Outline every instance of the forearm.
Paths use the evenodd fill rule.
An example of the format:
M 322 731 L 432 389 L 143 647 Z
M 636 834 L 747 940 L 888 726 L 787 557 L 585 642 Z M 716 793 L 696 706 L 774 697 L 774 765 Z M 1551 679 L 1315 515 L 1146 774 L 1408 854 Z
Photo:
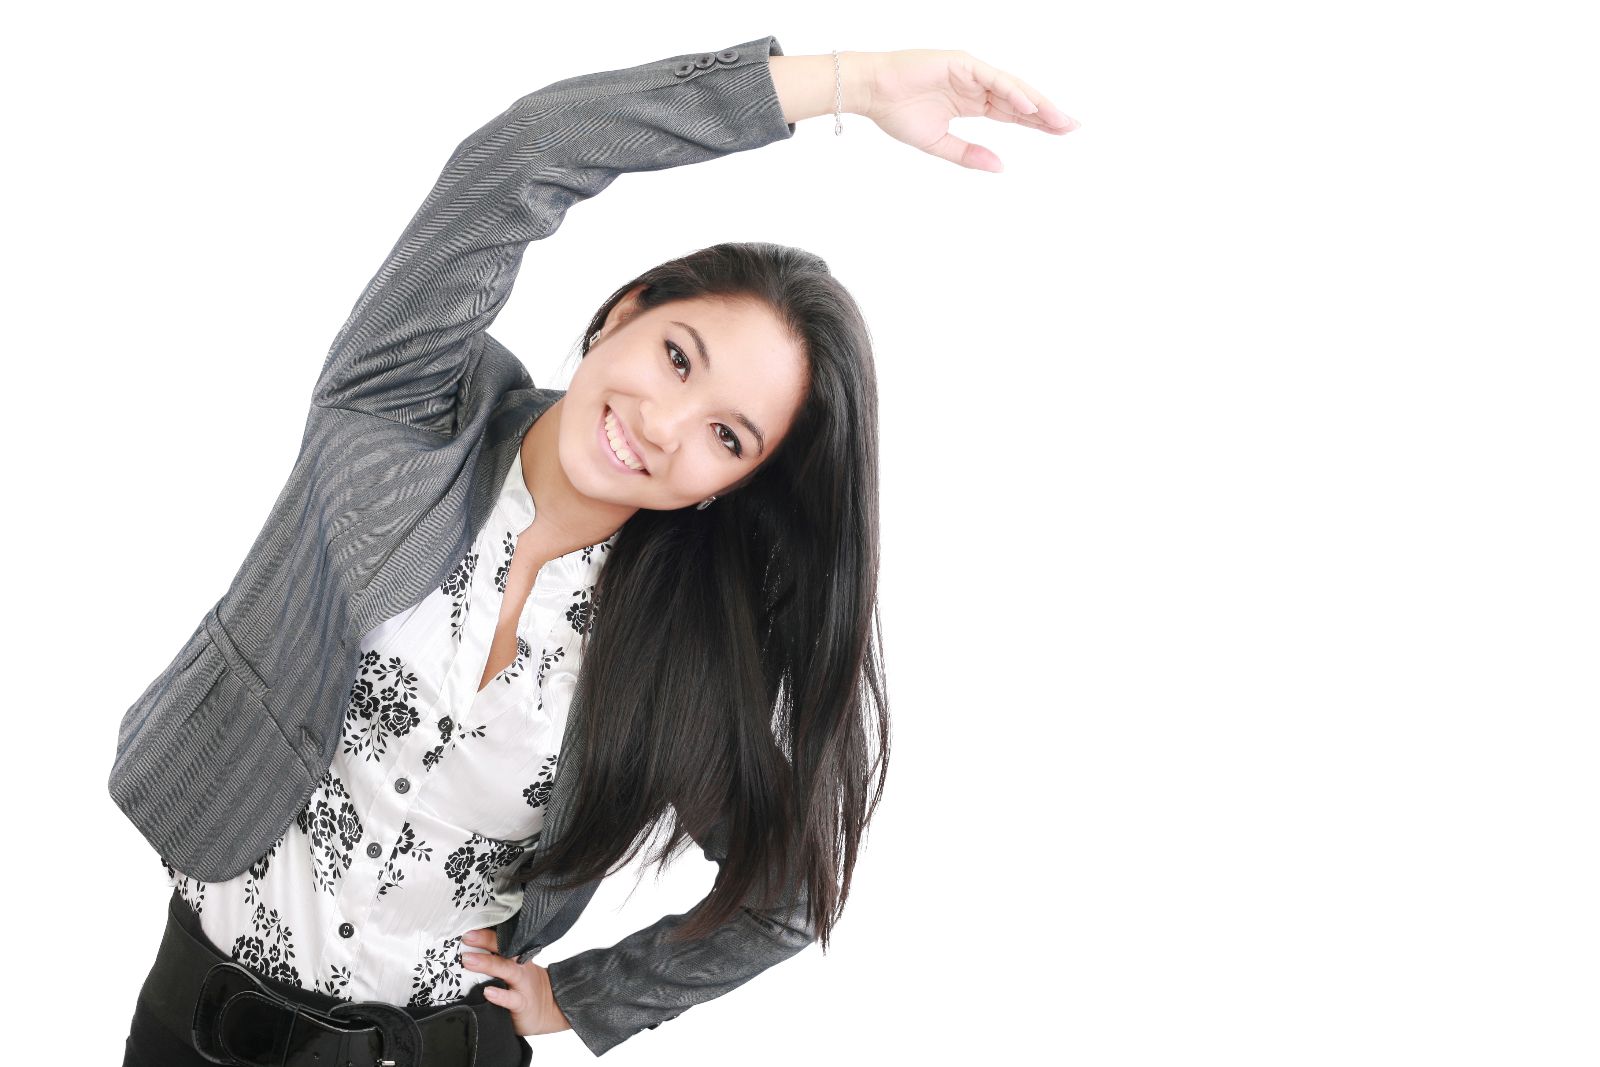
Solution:
M 778 906 L 746 907 L 704 939 L 673 941 L 670 936 L 689 919 L 689 913 L 670 915 L 606 948 L 589 950 L 548 965 L 547 976 L 563 1017 L 588 1048 L 598 1056 L 638 1032 L 674 1018 L 688 1008 L 723 995 L 776 964 L 794 956 L 816 940 L 804 886 L 792 871 Z M 690 831 L 706 858 L 723 866 L 729 852 L 728 824 L 725 819 L 704 835 Z
M 565 79 L 523 96 L 459 144 L 426 200 L 363 293 L 332 344 L 312 399 L 319 405 L 352 409 L 447 434 L 454 432 L 454 407 L 460 382 L 468 375 L 472 342 L 490 326 L 509 297 L 526 246 L 555 232 L 571 206 L 602 191 L 621 173 L 667 169 L 750 149 L 793 135 L 780 119 L 778 101 L 756 68 L 769 60 L 767 36 L 725 50 L 729 60 L 698 52 Z
M 841 51 L 839 55 L 839 73 L 836 79 L 832 54 L 769 57 L 769 70 L 787 123 L 795 123 L 803 119 L 832 113 L 836 104 L 836 80 L 842 98 L 840 111 L 865 115 L 870 98 L 870 76 L 873 53 Z
M 559 1011 L 586 1046 L 597 1056 L 644 1029 L 653 1028 L 696 1005 L 724 995 L 773 966 L 803 951 L 815 938 L 796 920 L 781 922 L 745 911 L 704 938 L 671 942 L 667 937 L 687 920 L 687 914 L 670 915 L 608 947 L 587 950 L 548 965 L 547 972 Z

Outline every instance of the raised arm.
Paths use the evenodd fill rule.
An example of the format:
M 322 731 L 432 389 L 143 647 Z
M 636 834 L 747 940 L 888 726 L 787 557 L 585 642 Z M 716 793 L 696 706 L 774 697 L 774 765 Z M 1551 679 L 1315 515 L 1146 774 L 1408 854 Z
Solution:
M 318 406 L 352 409 L 447 435 L 454 432 L 458 390 L 473 368 L 479 341 L 510 295 L 526 245 L 556 231 L 570 205 L 604 190 L 621 172 L 666 169 L 758 147 L 792 136 L 769 70 L 769 58 L 783 54 L 771 35 L 714 52 L 682 54 L 632 67 L 571 77 L 530 93 L 464 140 L 338 332 L 314 388 L 313 400 Z

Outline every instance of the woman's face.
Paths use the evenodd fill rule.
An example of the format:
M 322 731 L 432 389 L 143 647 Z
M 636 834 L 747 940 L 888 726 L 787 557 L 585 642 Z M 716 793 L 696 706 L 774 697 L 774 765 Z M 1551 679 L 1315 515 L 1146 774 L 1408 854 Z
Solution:
M 563 400 L 559 445 L 560 463 L 575 488 L 587 497 L 654 511 L 694 506 L 710 495 L 719 495 L 755 471 L 787 435 L 804 394 L 807 372 L 801 347 L 764 305 L 746 300 L 695 298 L 640 312 L 636 306 L 637 289 L 618 302 L 575 372 Z M 631 459 L 626 464 L 612 448 L 612 436 Z

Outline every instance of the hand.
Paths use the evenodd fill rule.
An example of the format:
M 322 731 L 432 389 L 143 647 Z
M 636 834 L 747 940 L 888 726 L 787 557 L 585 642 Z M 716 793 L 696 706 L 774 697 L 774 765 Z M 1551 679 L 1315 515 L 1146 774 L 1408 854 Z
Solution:
M 1057 135 L 1072 131 L 1080 125 L 1027 83 L 961 50 L 913 50 L 859 54 L 867 63 L 861 79 L 862 101 L 856 110 L 898 140 L 964 167 L 998 172 L 1004 169 L 999 158 L 989 148 L 967 142 L 948 131 L 949 120 L 958 117 L 986 117 Z
M 461 938 L 463 946 L 471 946 L 473 951 L 463 948 L 461 958 L 463 967 L 506 980 L 509 990 L 487 985 L 483 991 L 486 1000 L 509 1009 L 517 1035 L 528 1036 L 552 1033 L 572 1028 L 555 1001 L 546 968 L 532 962 L 522 964 L 496 953 L 497 938 L 492 927 L 470 931 Z

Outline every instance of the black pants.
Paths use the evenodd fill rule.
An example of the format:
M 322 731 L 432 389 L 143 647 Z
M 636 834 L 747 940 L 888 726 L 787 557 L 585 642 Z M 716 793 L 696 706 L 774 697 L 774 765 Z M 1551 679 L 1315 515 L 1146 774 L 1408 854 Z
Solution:
M 141 988 L 125 1044 L 124 1067 L 217 1067 L 195 1049 L 191 1035 L 173 1033 L 148 1007 Z M 528 1067 L 532 1058 L 531 1046 L 514 1032 L 508 1012 L 501 1008 L 488 1015 L 493 1025 L 484 1026 L 480 1017 L 479 1043 L 475 1067 Z M 227 961 L 232 957 L 218 949 L 204 934 L 198 917 L 175 891 L 169 903 L 167 936 L 174 936 L 178 929 L 206 948 L 217 961 Z M 257 975 L 262 981 L 282 996 L 316 1009 L 324 1011 L 342 1002 L 337 998 Z M 438 1006 L 407 1011 L 420 1014 L 439 1010 Z M 149 988 L 151 979 L 147 978 L 145 988 Z

